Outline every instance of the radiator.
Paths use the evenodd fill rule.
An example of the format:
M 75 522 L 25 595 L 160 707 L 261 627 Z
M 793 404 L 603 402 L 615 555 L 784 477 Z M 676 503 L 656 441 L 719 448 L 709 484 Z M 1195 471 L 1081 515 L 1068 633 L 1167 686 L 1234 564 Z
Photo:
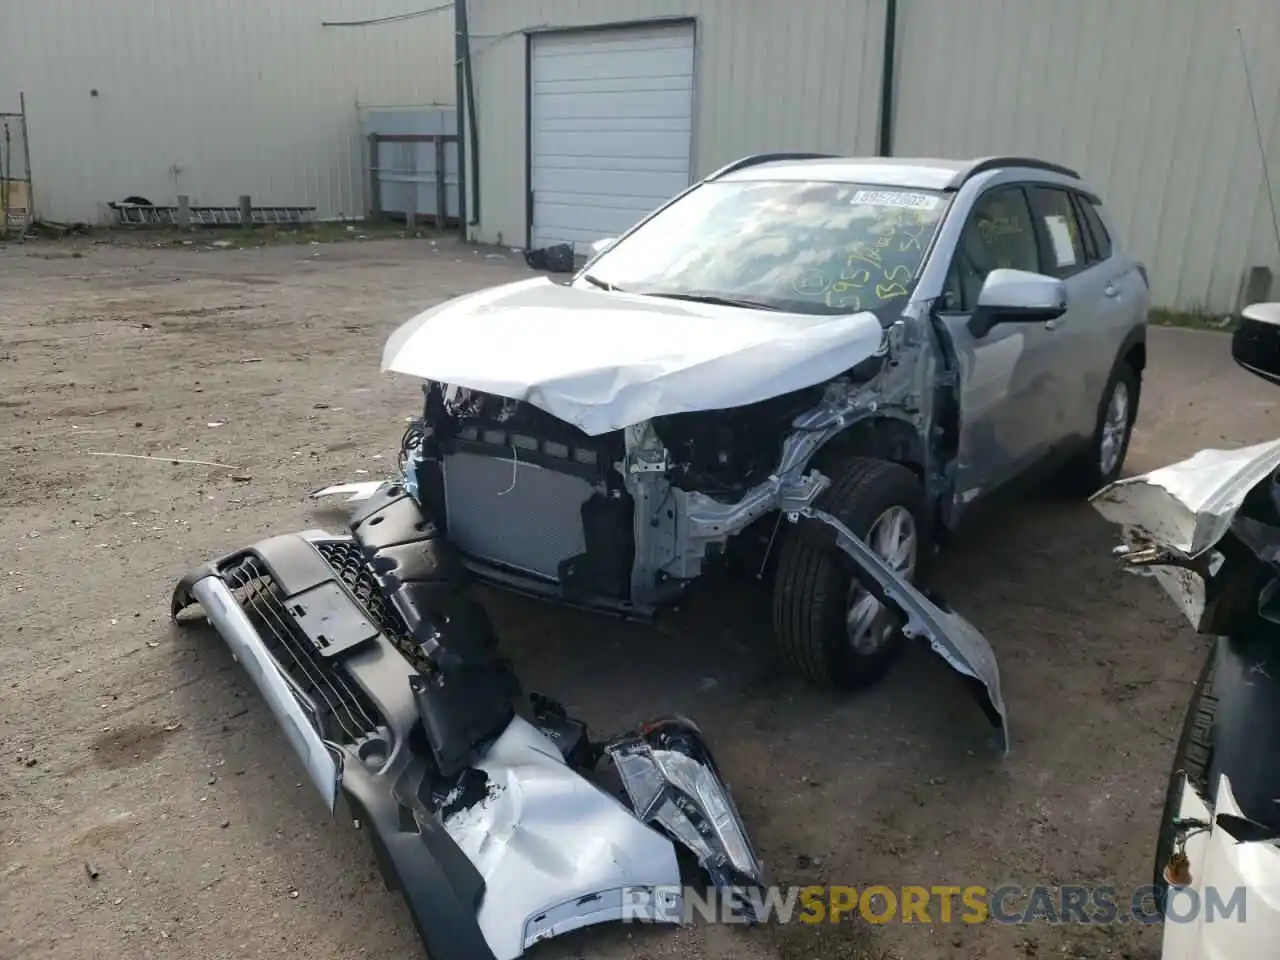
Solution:
M 596 489 L 587 480 L 524 462 L 469 453 L 445 455 L 442 467 L 449 539 L 463 552 L 479 560 L 490 561 L 557 582 L 560 562 L 585 552 L 581 507 Z

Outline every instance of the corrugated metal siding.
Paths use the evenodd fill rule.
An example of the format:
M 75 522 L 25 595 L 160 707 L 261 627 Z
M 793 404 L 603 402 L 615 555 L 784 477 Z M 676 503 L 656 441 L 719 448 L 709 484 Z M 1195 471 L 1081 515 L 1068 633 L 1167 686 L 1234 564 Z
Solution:
M 862 154 L 875 153 L 884 24 L 884 0 L 805 0 L 803 5 L 759 0 L 469 0 L 477 122 L 480 144 L 481 222 L 474 235 L 485 242 L 525 243 L 527 210 L 526 135 L 526 30 L 608 24 L 658 17 L 687 16 L 696 18 L 694 166 L 698 177 L 740 156 L 756 152 L 799 149 Z
M 1029 153 L 1075 166 L 1102 194 L 1125 244 L 1150 267 L 1156 304 L 1225 311 L 1233 307 L 1244 271 L 1253 265 L 1280 266 L 1235 28 L 1242 25 L 1274 183 L 1280 182 L 1280 6 L 1273 0 L 969 0 L 900 0 L 894 151 L 899 156 Z
M 155 202 L 172 202 L 177 193 L 191 194 L 194 203 L 234 205 L 244 192 L 265 204 L 315 204 L 320 216 L 364 215 L 363 144 L 356 104 L 453 104 L 455 91 L 452 5 L 428 16 L 363 27 L 323 27 L 322 21 L 361 20 L 401 14 L 415 6 L 398 0 L 117 0 L 98 3 L 69 0 L 3 0 L 0 4 L 0 110 L 15 109 L 19 89 L 26 92 L 38 213 L 46 220 L 96 220 L 102 203 L 138 193 Z

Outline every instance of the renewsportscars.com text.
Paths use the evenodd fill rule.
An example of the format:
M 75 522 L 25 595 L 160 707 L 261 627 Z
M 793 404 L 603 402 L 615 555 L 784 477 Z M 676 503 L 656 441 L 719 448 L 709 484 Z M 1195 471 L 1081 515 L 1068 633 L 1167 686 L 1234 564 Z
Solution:
M 1006 923 L 1088 924 L 1245 921 L 1247 890 L 1207 888 L 1202 894 L 1190 888 L 1171 888 L 1163 916 L 1155 904 L 1151 885 L 1123 891 L 1111 886 L 1035 886 L 931 885 L 883 886 L 812 885 L 724 890 L 686 887 L 628 888 L 623 891 L 623 921 L 640 921 L 657 915 L 676 922 L 748 923 L 754 918 L 762 922 L 820 924 L 859 918 L 867 923 L 955 924 Z

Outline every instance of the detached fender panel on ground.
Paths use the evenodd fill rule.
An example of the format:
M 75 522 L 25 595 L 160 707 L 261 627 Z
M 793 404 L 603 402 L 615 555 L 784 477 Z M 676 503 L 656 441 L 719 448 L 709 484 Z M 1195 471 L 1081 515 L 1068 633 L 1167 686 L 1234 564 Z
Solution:
M 976 628 L 961 616 L 943 608 L 897 574 L 844 524 L 831 514 L 815 508 L 805 508 L 789 516 L 795 522 L 807 521 L 813 533 L 825 533 L 835 549 L 848 559 L 853 574 L 881 603 L 898 612 L 903 621 L 902 630 L 908 637 L 925 639 L 932 649 L 958 672 L 978 685 L 981 692 L 979 702 L 990 721 L 999 731 L 1005 753 L 1010 749 L 1006 712 L 1001 690 L 999 670 L 992 645 Z

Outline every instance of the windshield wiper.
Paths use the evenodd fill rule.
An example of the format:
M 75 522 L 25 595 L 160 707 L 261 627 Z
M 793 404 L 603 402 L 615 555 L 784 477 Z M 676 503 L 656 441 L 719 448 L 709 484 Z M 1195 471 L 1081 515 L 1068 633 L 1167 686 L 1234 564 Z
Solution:
M 607 291 L 622 292 L 619 288 L 614 285 L 589 274 L 583 274 L 582 279 L 593 286 Z
M 738 298 L 719 295 L 675 292 L 645 292 L 644 295 L 656 297 L 759 310 L 780 312 L 781 308 L 765 302 L 746 298 Z

